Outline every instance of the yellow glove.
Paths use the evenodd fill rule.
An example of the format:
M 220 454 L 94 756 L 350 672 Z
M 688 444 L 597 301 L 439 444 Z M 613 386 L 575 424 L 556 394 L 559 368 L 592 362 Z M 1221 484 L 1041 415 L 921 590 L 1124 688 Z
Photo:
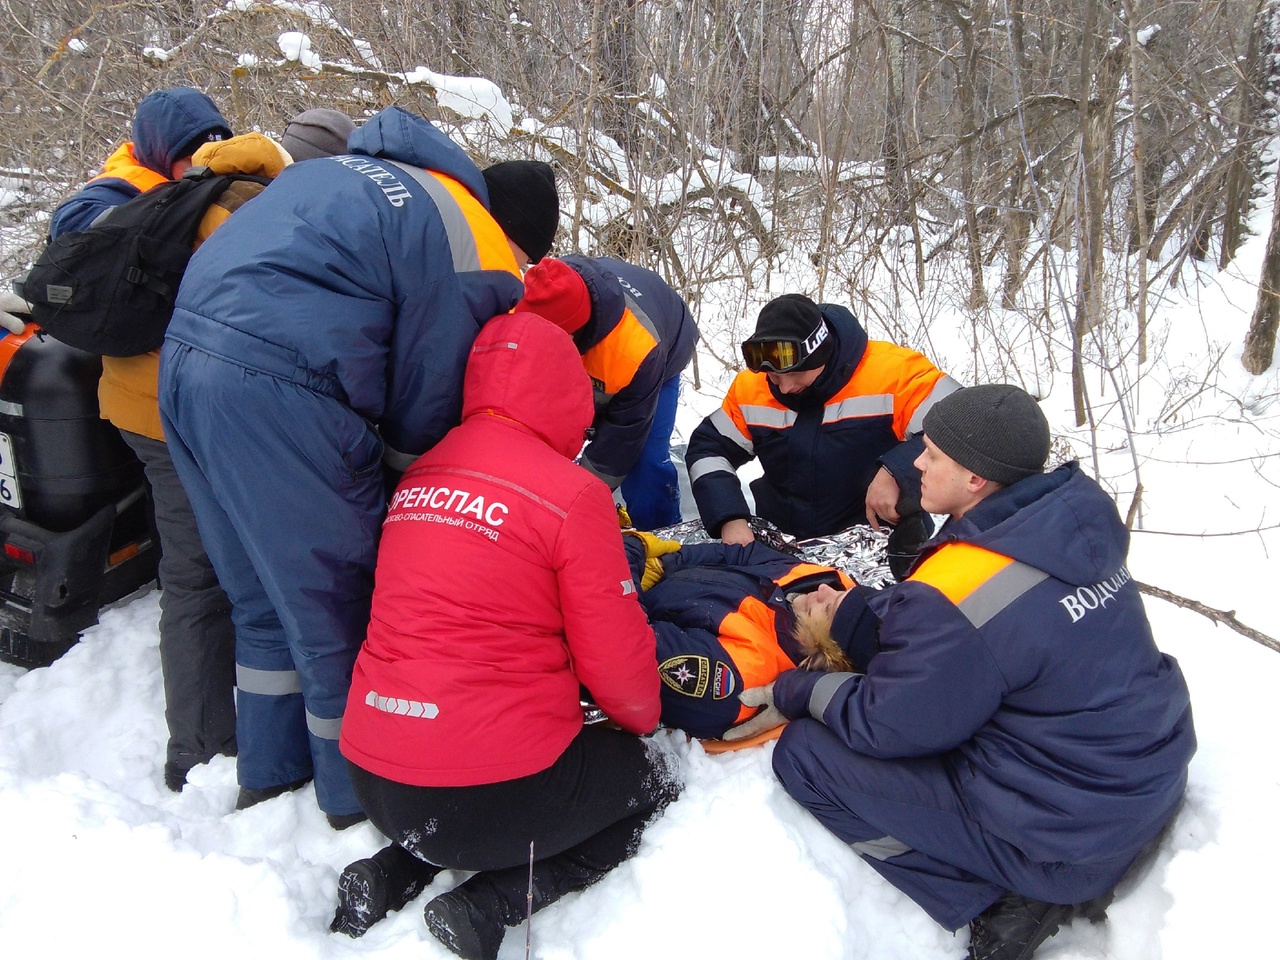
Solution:
M 645 547 L 645 561 L 641 584 L 642 591 L 650 588 L 663 578 L 665 571 L 660 557 L 680 550 L 682 545 L 676 541 L 662 539 L 649 532 L 630 530 L 625 530 L 624 534 L 639 538 Z
M 618 503 L 616 508 L 620 528 L 624 530 L 634 530 L 634 525 L 625 506 Z
M 629 530 L 625 533 L 639 538 L 644 545 L 646 559 L 654 559 L 680 550 L 683 545 L 676 541 L 662 539 L 649 532 L 633 530 Z

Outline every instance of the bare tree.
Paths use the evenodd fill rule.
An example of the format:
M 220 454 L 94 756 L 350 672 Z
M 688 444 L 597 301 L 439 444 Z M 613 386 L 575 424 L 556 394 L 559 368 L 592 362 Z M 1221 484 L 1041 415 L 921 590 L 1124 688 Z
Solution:
M 1272 223 L 1264 258 L 1258 296 L 1250 327 L 1245 339 L 1242 357 L 1242 364 L 1248 372 L 1257 375 L 1264 373 L 1273 363 L 1278 322 L 1280 324 L 1280 178 L 1276 178 L 1275 200 L 1273 206 Z

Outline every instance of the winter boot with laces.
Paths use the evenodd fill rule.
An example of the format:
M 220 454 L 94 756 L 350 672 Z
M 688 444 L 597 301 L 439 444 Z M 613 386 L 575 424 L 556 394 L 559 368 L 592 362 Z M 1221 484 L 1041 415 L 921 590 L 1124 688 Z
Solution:
M 330 931 L 343 933 L 354 938 L 360 937 L 375 923 L 386 917 L 389 912 L 400 910 L 434 879 L 441 869 L 414 857 L 398 845 L 392 844 L 371 857 L 353 862 L 345 868 L 338 881 L 338 906 L 330 926 Z
M 425 906 L 424 917 L 429 932 L 453 953 L 464 960 L 496 960 L 508 924 L 518 922 L 520 918 L 512 916 L 512 910 L 500 893 L 482 874 L 457 888 L 434 898 Z
M 1003 895 L 990 907 L 970 923 L 971 935 L 967 960 L 1029 960 L 1039 946 L 1056 932 L 1061 924 L 1072 918 L 1074 910 L 1072 905 L 1051 903 L 1030 899 L 1010 892 Z

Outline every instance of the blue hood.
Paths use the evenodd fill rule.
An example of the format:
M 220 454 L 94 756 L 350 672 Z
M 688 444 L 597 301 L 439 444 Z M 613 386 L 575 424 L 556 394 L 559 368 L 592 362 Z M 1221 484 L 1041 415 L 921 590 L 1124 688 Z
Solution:
M 1120 520 L 1114 503 L 1093 479 L 1084 474 L 1076 461 L 1048 473 L 1024 479 L 989 496 L 958 520 L 948 521 L 930 545 L 958 538 L 988 548 L 1030 565 L 1072 585 L 1092 585 L 1115 575 L 1125 563 L 1129 544 L 1129 532 Z
M 348 147 L 352 153 L 392 159 L 438 172 L 460 182 L 488 209 L 489 205 L 488 191 L 481 172 L 465 151 L 431 123 L 395 106 L 381 110 L 349 136 Z
M 153 92 L 137 105 L 132 125 L 132 139 L 135 158 L 143 165 L 167 178 L 171 176 L 173 162 L 188 154 L 182 151 L 199 135 L 212 132 L 218 134 L 212 139 L 230 139 L 232 132 L 227 122 L 211 99 L 200 91 L 186 86 Z

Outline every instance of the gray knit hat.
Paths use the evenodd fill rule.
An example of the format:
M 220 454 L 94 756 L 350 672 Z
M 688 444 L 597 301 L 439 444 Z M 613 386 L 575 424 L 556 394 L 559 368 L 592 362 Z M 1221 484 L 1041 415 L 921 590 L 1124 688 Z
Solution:
M 356 128 L 351 118 L 337 110 L 326 108 L 316 108 L 302 112 L 289 121 L 281 138 L 281 144 L 295 161 L 337 155 L 346 153 L 348 137 Z
M 974 474 L 1002 485 L 1008 485 L 1042 472 L 1050 451 L 1050 437 L 1048 423 L 1036 400 L 1019 387 L 1006 384 L 988 384 L 965 388 L 948 395 L 930 409 L 923 420 L 923 432 L 938 449 Z

